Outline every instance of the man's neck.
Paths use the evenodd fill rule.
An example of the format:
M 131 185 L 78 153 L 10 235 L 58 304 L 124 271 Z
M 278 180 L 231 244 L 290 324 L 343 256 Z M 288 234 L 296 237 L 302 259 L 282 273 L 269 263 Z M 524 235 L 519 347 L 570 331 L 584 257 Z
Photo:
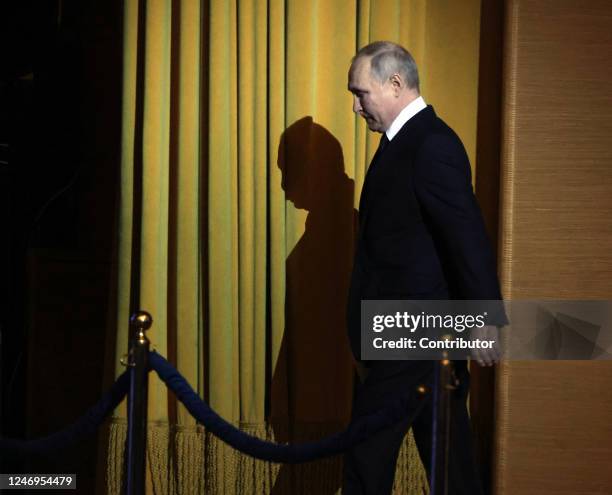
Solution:
M 391 123 L 396 120 L 400 113 L 411 103 L 415 100 L 420 97 L 420 94 L 416 92 L 410 91 L 411 92 L 406 92 L 398 98 L 397 106 L 396 104 L 394 115 L 391 121 Z
M 426 104 L 422 97 L 417 95 L 416 97 L 411 99 L 398 113 L 393 121 L 386 130 L 385 133 L 388 139 L 392 140 L 394 137 L 404 125 L 405 123 L 426 107 Z

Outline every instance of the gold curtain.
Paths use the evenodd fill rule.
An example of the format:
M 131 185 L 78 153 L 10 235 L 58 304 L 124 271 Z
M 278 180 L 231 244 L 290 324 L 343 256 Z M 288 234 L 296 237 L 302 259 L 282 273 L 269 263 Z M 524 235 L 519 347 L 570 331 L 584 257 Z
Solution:
M 344 303 L 349 282 L 356 210 L 363 178 L 377 140 L 351 112 L 351 98 L 346 89 L 348 65 L 357 48 L 375 39 L 390 39 L 410 48 L 421 68 L 422 94 L 462 137 L 473 160 L 475 148 L 480 2 L 432 0 L 376 1 L 142 0 L 144 43 L 138 44 L 139 0 L 126 0 L 124 16 L 122 171 L 119 231 L 116 356 L 126 353 L 134 206 L 134 162 L 143 159 L 140 271 L 140 307 L 152 313 L 155 321 L 148 337 L 220 415 L 246 431 L 268 439 L 297 442 L 321 437 L 345 426 L 350 414 L 352 371 L 344 324 Z M 340 485 L 340 458 L 294 467 L 273 465 L 236 453 L 202 430 L 156 378 L 151 375 L 149 404 L 148 485 L 149 493 L 336 493 Z M 400 456 L 396 481 L 397 493 L 421 493 L 425 476 L 409 436 Z M 108 469 L 109 493 L 119 493 L 125 421 L 125 406 L 117 409 L 111 428 Z M 138 57 L 145 63 L 142 77 L 138 78 Z

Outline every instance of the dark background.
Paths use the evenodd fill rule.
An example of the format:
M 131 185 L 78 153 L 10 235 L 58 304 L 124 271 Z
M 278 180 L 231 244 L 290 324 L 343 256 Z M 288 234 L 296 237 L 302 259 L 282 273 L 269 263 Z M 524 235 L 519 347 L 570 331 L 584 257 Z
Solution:
M 98 400 L 102 393 L 106 334 L 109 312 L 111 263 L 114 250 L 121 122 L 122 6 L 119 0 L 5 1 L 0 9 L 2 48 L 0 67 L 0 216 L 2 228 L 0 251 L 1 436 L 17 438 L 35 438 L 67 426 Z M 78 493 L 93 493 L 99 439 L 96 435 L 50 458 L 2 459 L 0 472 L 77 473 Z

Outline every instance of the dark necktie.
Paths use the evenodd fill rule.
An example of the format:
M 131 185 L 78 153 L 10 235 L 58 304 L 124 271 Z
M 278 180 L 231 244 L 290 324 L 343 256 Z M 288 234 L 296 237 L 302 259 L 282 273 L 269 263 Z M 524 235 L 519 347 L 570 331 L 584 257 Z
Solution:
M 371 177 L 372 170 L 376 168 L 376 164 L 380 157 L 383 151 L 388 144 L 389 140 L 385 132 L 383 132 L 377 149 L 367 170 L 365 179 L 360 199 L 359 211 L 361 216 L 365 209 L 365 199 L 367 195 L 368 185 L 368 177 Z
M 389 142 L 388 136 L 387 138 L 386 132 L 384 132 L 380 140 L 379 146 L 379 150 L 381 153 L 388 144 Z
M 377 161 L 387 145 L 388 145 L 389 141 L 385 132 L 383 132 L 383 133 L 380 140 L 379 145 L 372 160 L 372 165 Z

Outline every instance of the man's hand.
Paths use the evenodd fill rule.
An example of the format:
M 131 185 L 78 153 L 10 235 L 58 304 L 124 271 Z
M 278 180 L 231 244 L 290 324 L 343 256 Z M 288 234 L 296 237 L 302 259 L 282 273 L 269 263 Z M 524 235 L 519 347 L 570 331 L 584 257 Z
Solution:
M 476 341 L 494 341 L 494 342 L 491 348 L 483 349 L 472 349 L 471 352 L 472 357 L 482 366 L 491 366 L 500 360 L 500 356 L 499 339 L 500 339 L 498 326 L 484 326 L 479 328 L 473 328 L 470 333 L 471 340 Z

